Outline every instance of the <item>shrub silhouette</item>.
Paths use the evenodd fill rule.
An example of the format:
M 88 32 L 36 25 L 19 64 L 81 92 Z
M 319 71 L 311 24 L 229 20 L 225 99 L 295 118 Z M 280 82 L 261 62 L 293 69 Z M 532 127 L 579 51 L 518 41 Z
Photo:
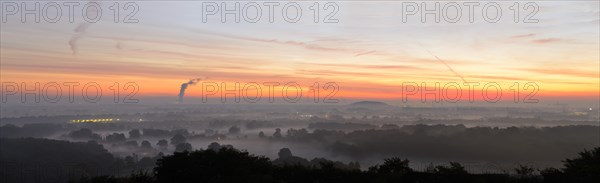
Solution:
M 190 143 L 180 143 L 176 145 L 175 151 L 177 152 L 192 151 L 192 147 Z
M 600 182 L 600 147 L 597 147 L 589 151 L 587 150 L 580 152 L 578 157 L 573 159 L 568 159 L 564 160 L 564 166 L 563 171 L 567 176 L 571 177 L 573 182 Z
M 391 158 L 385 159 L 383 165 L 377 165 L 369 168 L 369 171 L 372 172 L 380 174 L 406 174 L 412 172 L 412 169 L 408 166 L 409 164 L 409 160 L 396 157 Z
M 175 153 L 171 156 L 166 156 L 157 161 L 157 166 L 154 170 L 155 177 L 158 182 L 201 182 L 214 183 L 221 182 L 225 183 L 232 182 L 269 182 L 271 179 L 270 174 L 272 170 L 272 165 L 268 158 L 260 156 L 251 155 L 247 152 L 229 148 L 222 148 L 218 151 L 210 150 L 198 150 L 198 151 Z
M 471 174 L 466 171 L 464 166 L 456 162 L 451 162 L 447 165 L 437 166 L 432 165 L 427 170 L 422 172 L 413 170 L 409 166 L 409 160 L 396 157 L 385 159 L 383 164 L 374 166 L 365 171 L 355 169 L 341 168 L 334 162 L 328 160 L 311 161 L 311 165 L 305 166 L 297 164 L 289 164 L 281 166 L 276 166 L 266 157 L 252 155 L 245 151 L 237 150 L 227 145 L 221 145 L 214 143 L 211 149 L 204 150 L 177 152 L 172 155 L 160 157 L 156 162 L 157 166 L 154 168 L 153 175 L 141 172 L 133 174 L 127 177 L 116 178 L 111 176 L 101 176 L 83 179 L 78 182 L 204 182 L 208 183 L 243 182 L 255 182 L 266 183 L 275 182 L 295 183 L 338 182 L 342 183 L 363 182 L 379 182 L 386 183 L 407 182 L 411 183 L 460 182 L 484 183 L 497 182 L 523 182 L 530 183 L 553 182 L 598 182 L 599 168 L 600 164 L 598 160 L 600 148 L 596 148 L 590 151 L 585 150 L 573 159 L 566 159 L 563 169 L 549 168 L 539 171 L 540 175 L 535 174 L 535 169 L 525 166 L 519 166 L 515 170 L 519 176 L 512 176 L 508 174 Z M 294 157 L 288 149 L 283 148 L 281 154 L 285 157 Z M 312 165 L 314 161 L 320 165 Z
M 170 140 L 172 141 L 170 142 L 172 145 L 176 145 L 181 143 L 185 143 L 187 141 L 186 137 L 180 134 L 178 134 L 174 135 Z
M 456 162 L 450 162 L 450 165 L 448 166 L 436 166 L 435 171 L 436 174 L 447 175 L 463 175 L 468 174 L 468 173 L 462 165 Z

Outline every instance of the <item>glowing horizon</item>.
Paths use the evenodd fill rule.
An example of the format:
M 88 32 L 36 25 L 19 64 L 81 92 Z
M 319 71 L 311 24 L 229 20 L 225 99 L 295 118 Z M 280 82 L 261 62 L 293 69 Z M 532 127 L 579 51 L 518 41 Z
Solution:
M 121 82 L 136 82 L 140 87 L 139 96 L 177 96 L 180 84 L 192 78 L 208 77 L 211 82 L 243 83 L 254 82 L 299 82 L 305 88 L 316 82 L 320 83 L 335 82 L 340 86 L 338 96 L 349 98 L 396 98 L 401 91 L 402 83 L 440 83 L 463 82 L 498 83 L 506 89 L 516 82 L 522 84 L 533 82 L 540 86 L 538 96 L 559 97 L 600 97 L 600 39 L 598 2 L 539 2 L 538 24 L 520 24 L 512 22 L 486 23 L 404 23 L 393 13 L 394 9 L 367 2 L 339 3 L 341 9 L 338 24 L 242 23 L 201 22 L 200 13 L 192 14 L 198 6 L 187 6 L 190 2 L 178 2 L 171 4 L 156 2 L 140 2 L 139 24 L 116 24 L 106 17 L 100 22 L 88 25 L 83 33 L 75 31 L 83 23 L 22 23 L 15 19 L 3 24 L 0 34 L 1 38 L 2 82 L 97 82 L 102 83 Z M 198 97 L 197 88 L 190 88 L 189 96 Z M 78 35 L 76 54 L 71 42 Z M 164 16 L 153 15 L 152 12 L 164 12 Z

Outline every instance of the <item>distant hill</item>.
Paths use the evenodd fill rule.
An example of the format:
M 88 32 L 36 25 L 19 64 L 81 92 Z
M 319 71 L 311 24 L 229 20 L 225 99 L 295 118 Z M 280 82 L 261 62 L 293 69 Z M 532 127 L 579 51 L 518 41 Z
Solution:
M 360 102 L 355 102 L 349 105 L 356 107 L 384 107 L 391 106 L 383 102 L 373 101 L 358 101 Z

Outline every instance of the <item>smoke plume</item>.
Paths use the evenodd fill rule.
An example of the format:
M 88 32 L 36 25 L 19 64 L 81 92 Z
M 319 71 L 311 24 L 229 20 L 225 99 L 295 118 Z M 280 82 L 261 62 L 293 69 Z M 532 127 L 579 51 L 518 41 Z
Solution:
M 178 97 L 178 102 L 183 102 L 183 98 L 186 90 L 189 85 L 194 85 L 203 79 L 201 78 L 194 78 L 196 79 L 192 79 L 187 82 L 181 84 L 180 91 Z
M 78 46 L 77 41 L 78 43 L 79 39 L 83 38 L 86 33 L 87 33 L 87 29 L 91 26 L 91 23 L 87 22 L 83 22 L 85 23 L 80 23 L 74 30 L 74 34 L 71 38 L 68 43 L 70 47 L 70 48 L 74 55 L 78 53 Z M 97 14 L 101 13 L 96 11 L 98 10 L 88 8 L 86 12 L 84 13 L 88 14 L 92 13 Z M 90 3 L 94 3 L 99 4 L 101 3 L 94 1 L 90 1 Z

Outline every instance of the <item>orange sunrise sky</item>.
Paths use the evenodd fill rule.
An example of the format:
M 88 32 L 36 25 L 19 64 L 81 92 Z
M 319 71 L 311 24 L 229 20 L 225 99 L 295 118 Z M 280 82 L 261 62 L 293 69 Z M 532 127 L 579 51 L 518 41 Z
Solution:
M 336 16 L 339 22 L 327 24 L 308 21 L 289 23 L 283 21 L 250 23 L 220 22 L 218 17 L 210 17 L 207 23 L 202 22 L 201 5 L 197 2 L 179 1 L 175 2 L 152 1 L 138 2 L 140 9 L 136 16 L 140 23 L 114 23 L 109 16 L 96 23 L 87 24 L 76 17 L 75 22 L 41 23 L 21 23 L 18 16 L 8 18 L 8 22 L 1 25 L 1 82 L 33 83 L 62 82 L 97 82 L 107 87 L 114 82 L 136 82 L 140 87 L 139 96 L 176 96 L 180 85 L 190 79 L 201 77 L 207 81 L 219 83 L 278 82 L 297 82 L 307 90 L 315 82 L 321 83 L 334 82 L 340 86 L 338 96 L 350 98 L 399 98 L 402 83 L 411 82 L 433 86 L 436 82 L 442 85 L 452 82 L 463 83 L 463 81 L 484 83 L 495 82 L 507 90 L 516 82 L 522 85 L 531 81 L 539 86 L 538 96 L 579 97 L 599 97 L 600 88 L 600 36 L 599 1 L 562 1 L 538 2 L 540 9 L 536 16 L 538 23 L 514 23 L 507 14 L 501 22 L 489 23 L 476 17 L 475 22 L 442 23 L 413 21 L 402 22 L 399 2 L 338 2 L 340 10 Z M 190 88 L 189 96 L 199 96 L 200 86 Z

